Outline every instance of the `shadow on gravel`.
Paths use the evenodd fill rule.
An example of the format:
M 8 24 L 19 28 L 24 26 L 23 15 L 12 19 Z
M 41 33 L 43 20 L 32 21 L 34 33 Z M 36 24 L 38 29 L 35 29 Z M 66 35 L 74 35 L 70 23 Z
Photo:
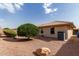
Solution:
M 59 50 L 55 55 L 56 56 L 79 56 L 79 40 L 76 39 L 76 41 L 73 41 L 69 40 L 63 45 L 62 46 Z M 75 40 L 75 39 L 74 38 L 74 40 Z
M 13 42 L 21 42 L 32 41 L 32 39 L 20 39 L 10 38 L 6 38 L 2 40 Z
M 62 41 L 64 40 L 59 40 L 56 38 L 47 37 L 37 36 L 39 37 L 34 37 L 35 39 L 42 40 L 47 42 L 54 41 Z

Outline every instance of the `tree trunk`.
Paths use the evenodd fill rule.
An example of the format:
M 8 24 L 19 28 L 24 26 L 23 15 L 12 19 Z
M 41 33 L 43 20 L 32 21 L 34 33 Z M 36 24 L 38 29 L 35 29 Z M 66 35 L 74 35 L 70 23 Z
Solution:
M 29 40 L 30 38 L 31 37 L 26 38 Z

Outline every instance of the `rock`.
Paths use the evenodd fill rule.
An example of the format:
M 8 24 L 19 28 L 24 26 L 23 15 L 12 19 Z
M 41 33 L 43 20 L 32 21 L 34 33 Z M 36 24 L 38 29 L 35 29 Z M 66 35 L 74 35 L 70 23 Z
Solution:
M 44 48 L 40 48 L 36 49 L 35 54 L 41 56 L 46 56 L 50 54 L 51 52 L 49 48 L 43 47 Z

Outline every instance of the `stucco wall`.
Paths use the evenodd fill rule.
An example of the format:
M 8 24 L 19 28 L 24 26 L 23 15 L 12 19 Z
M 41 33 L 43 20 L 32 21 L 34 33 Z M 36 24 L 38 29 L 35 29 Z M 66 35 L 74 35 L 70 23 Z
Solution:
M 68 39 L 72 38 L 70 37 L 73 36 L 73 30 L 71 29 L 67 31 L 68 33 Z
M 70 28 L 66 26 L 60 27 L 62 26 L 58 27 L 54 27 L 55 29 L 55 34 L 52 34 L 50 33 L 50 29 L 51 27 L 46 28 L 42 28 L 44 33 L 42 34 L 40 32 L 40 35 L 45 35 L 43 36 L 49 37 L 53 37 L 57 38 L 58 36 L 58 32 L 60 31 L 65 33 L 65 39 L 67 39 L 71 37 L 73 32 L 73 30 L 72 29 L 68 29 Z
M 65 33 L 65 39 L 67 39 L 68 33 L 67 32 L 68 28 L 65 26 L 63 27 L 56 27 L 55 29 L 56 33 L 56 37 L 58 37 L 58 32 L 60 31 Z
M 56 34 L 50 34 L 50 28 L 43 28 L 43 34 L 40 33 L 40 35 L 43 35 L 47 37 L 56 37 Z M 55 31 L 55 33 L 56 33 L 56 32 Z

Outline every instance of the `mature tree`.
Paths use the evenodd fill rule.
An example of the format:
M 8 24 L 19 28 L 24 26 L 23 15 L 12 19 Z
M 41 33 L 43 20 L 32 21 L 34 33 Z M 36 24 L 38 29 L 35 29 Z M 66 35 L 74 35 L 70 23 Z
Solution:
M 32 24 L 28 23 L 26 24 L 21 25 L 17 28 L 17 32 L 18 36 L 23 36 L 28 37 L 29 40 L 31 38 L 29 37 L 36 36 L 39 32 L 38 27 Z

